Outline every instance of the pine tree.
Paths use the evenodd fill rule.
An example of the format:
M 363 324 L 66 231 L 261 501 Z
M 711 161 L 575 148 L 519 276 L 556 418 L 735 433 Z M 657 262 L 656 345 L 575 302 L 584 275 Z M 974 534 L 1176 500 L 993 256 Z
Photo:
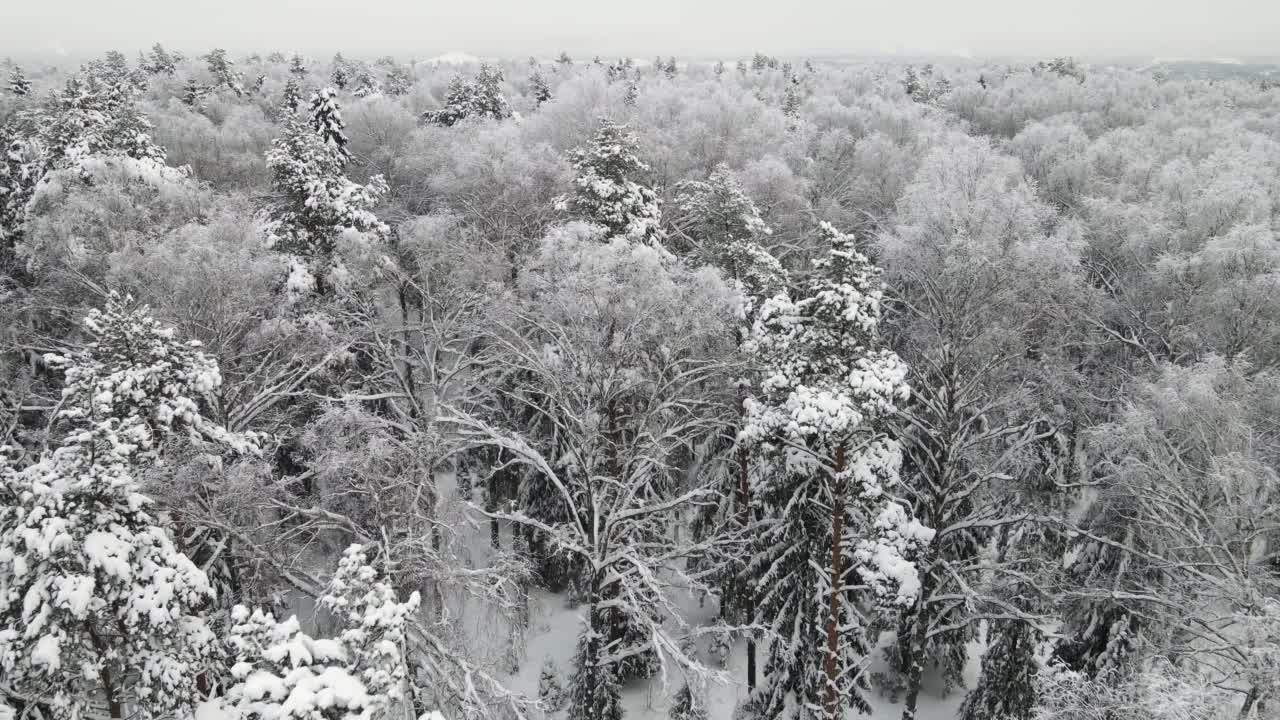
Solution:
M 202 354 L 197 343 L 180 343 L 143 308 L 131 309 L 128 301 L 112 296 L 105 311 L 92 310 L 84 322 L 91 340 L 84 349 L 66 356 L 45 356 L 51 366 L 64 372 L 66 383 L 54 426 L 63 435 L 60 446 L 20 469 L 0 455 L 0 587 L 0 669 L 20 693 L 46 699 L 57 718 L 79 718 L 91 697 L 105 698 L 113 718 L 122 717 L 122 704 L 129 693 L 145 718 L 188 713 L 198 696 L 197 677 L 219 657 L 216 639 L 203 616 L 214 594 L 204 573 L 176 548 L 170 534 L 150 511 L 151 500 L 141 493 L 135 472 L 157 462 L 162 439 L 180 431 L 249 451 L 253 446 L 200 416 L 201 399 L 222 382 L 215 362 Z
M 703 702 L 696 698 L 689 685 L 685 684 L 679 692 L 674 696 L 668 715 L 670 720 L 708 720 L 708 712 Z
M 346 148 L 348 141 L 344 130 L 345 126 L 336 99 L 336 92 L 331 88 L 326 88 L 313 93 L 310 102 L 310 110 L 313 129 L 340 159 L 343 164 L 350 162 L 350 154 Z
M 341 90 L 345 89 L 350 80 L 350 70 L 347 62 L 343 57 L 341 53 L 336 53 L 331 64 L 331 82 L 337 89 Z
M 294 53 L 290 59 L 289 73 L 299 81 L 305 78 L 308 74 L 308 70 L 305 59 L 299 53 Z
M 8 89 L 11 94 L 17 97 L 24 97 L 30 94 L 31 90 L 31 83 L 27 79 L 20 66 L 14 65 L 10 73 Z
M 564 707 L 566 698 L 557 667 L 551 658 L 547 656 L 540 671 L 538 690 L 538 700 L 549 712 L 557 712 Z
M 467 118 L 479 118 L 495 120 L 501 120 L 511 116 L 511 110 L 499 87 L 503 77 L 501 71 L 485 64 L 480 69 L 476 77 L 469 81 L 459 76 L 452 80 L 446 92 L 444 107 L 439 110 L 424 112 L 423 118 L 426 123 L 449 127 Z
M 285 136 L 276 140 L 267 155 L 268 167 L 273 171 L 273 184 L 283 199 L 269 210 L 268 240 L 274 248 L 291 256 L 293 264 L 285 287 L 294 296 L 315 292 L 322 295 L 343 282 L 346 273 L 336 253 L 339 238 L 348 232 L 370 243 L 384 242 L 391 230 L 371 211 L 388 188 L 381 176 L 373 176 L 365 186 L 354 183 L 344 175 L 349 158 L 342 121 L 332 88 L 313 93 L 311 116 L 307 118 L 291 117 L 285 122 Z
M 352 544 L 345 552 L 319 604 L 334 615 L 342 628 L 337 638 L 315 639 L 301 632 L 296 616 L 282 622 L 259 609 L 236 606 L 231 613 L 232 626 L 227 642 L 234 660 L 231 672 L 233 680 L 223 701 L 228 711 L 247 720 L 312 720 L 323 717 L 354 718 L 386 717 L 408 698 L 410 672 L 406 652 L 407 626 L 419 605 L 419 593 L 413 592 L 405 602 L 396 601 L 395 592 L 378 570 L 371 565 L 364 547 Z
M 192 76 L 185 85 L 181 99 L 183 103 L 190 107 L 195 108 L 202 107 L 204 99 L 212 89 L 201 84 Z
M 145 66 L 145 70 L 154 75 L 162 75 L 171 76 L 176 73 L 176 60 L 159 42 L 152 47 Z
M 658 198 L 652 189 L 636 181 L 650 169 L 637 156 L 638 140 L 626 127 L 606 119 L 601 119 L 600 128 L 590 146 L 572 151 L 570 159 L 578 174 L 574 181 L 575 193 L 557 202 L 560 207 L 574 211 L 583 217 L 604 227 L 610 237 L 624 237 L 636 242 L 660 243 L 666 238 L 661 226 L 661 212 Z
M 674 57 L 669 57 L 662 69 L 668 79 L 674 79 L 678 72 L 678 66 Z
M 290 77 L 285 86 L 283 91 L 282 106 L 288 113 L 296 112 L 302 100 L 301 92 L 296 78 Z
M 535 102 L 535 106 L 539 106 L 553 97 L 549 86 L 546 80 L 542 74 L 536 71 L 530 76 L 531 94 Z
M 603 653 L 602 620 L 598 617 L 600 613 L 593 612 L 587 629 L 579 635 L 578 648 L 574 660 L 574 671 L 571 678 L 568 701 L 568 720 L 622 720 L 621 688 L 615 665 L 599 665 L 597 660 Z
M 865 713 L 870 707 L 859 689 L 867 683 L 860 669 L 871 646 L 859 604 L 870 600 L 898 608 L 913 602 L 920 582 L 909 557 L 933 535 L 885 494 L 896 483 L 900 458 L 897 443 L 883 432 L 882 422 L 908 394 L 905 367 L 894 353 L 877 347 L 882 291 L 878 269 L 856 250 L 853 238 L 823 222 L 819 232 L 830 253 L 814 265 L 815 272 L 798 300 L 781 293 L 763 304 L 755 318 L 747 348 L 765 369 L 758 397 L 747 398 L 743 439 L 775 457 L 784 469 L 773 472 L 757 493 L 761 516 L 768 519 L 757 535 L 757 548 L 745 572 L 757 593 L 757 619 L 773 631 L 766 668 L 766 681 L 757 694 L 762 714 L 775 718 L 783 711 L 788 693 L 795 693 L 803 717 L 840 718 L 846 701 Z
M 567 68 L 572 67 L 574 63 L 570 56 L 565 51 L 561 51 L 556 61 L 557 65 L 561 68 Z
M 385 89 L 387 94 L 393 97 L 399 97 L 407 94 L 412 88 L 414 82 L 413 77 L 408 67 L 397 64 L 388 69 L 386 74 Z
M 635 107 L 639 97 L 639 90 L 638 85 L 634 80 L 628 83 L 626 92 L 623 98 L 623 104 L 627 107 Z
M 995 640 L 990 641 L 982 659 L 980 675 L 976 687 L 964 698 L 959 715 L 960 720 L 987 720 L 993 718 L 1004 720 L 1031 720 L 1035 715 L 1037 678 L 1039 663 L 1037 655 L 1039 632 L 1028 623 L 1017 621 L 1005 621 L 992 624 L 991 633 Z
M 713 67 L 713 72 L 716 77 L 720 78 L 725 74 L 726 68 L 723 60 L 718 60 Z
M 783 115 L 794 120 L 799 117 L 802 99 L 798 82 L 794 80 L 787 83 L 782 105 L 782 109 Z
M 381 84 L 368 66 L 363 63 L 359 63 L 353 73 L 354 77 L 353 95 L 357 97 L 368 97 L 380 94 L 382 90 Z
M 241 74 L 233 69 L 234 62 L 228 59 L 225 49 L 215 48 L 203 57 L 217 85 L 231 90 L 235 95 L 240 96 L 244 93 Z

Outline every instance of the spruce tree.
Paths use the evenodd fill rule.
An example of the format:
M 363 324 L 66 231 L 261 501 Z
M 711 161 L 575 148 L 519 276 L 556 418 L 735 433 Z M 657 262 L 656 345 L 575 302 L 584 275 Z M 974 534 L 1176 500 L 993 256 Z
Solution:
M 331 66 L 331 82 L 337 89 L 341 90 L 345 89 L 350 80 L 350 70 L 347 62 L 340 52 L 334 56 Z
M 578 647 L 574 660 L 574 671 L 571 678 L 568 701 L 568 720 L 622 720 L 621 688 L 615 664 L 600 665 L 597 660 L 602 656 L 606 624 L 600 611 L 593 609 L 588 619 L 589 625 L 579 636 Z
M 385 90 L 387 94 L 393 97 L 397 97 L 405 95 L 412 89 L 413 83 L 413 77 L 408 67 L 396 64 L 387 70 L 385 84 Z
M 296 78 L 290 77 L 286 83 L 283 91 L 282 106 L 288 113 L 296 112 L 302 100 L 301 92 Z
M 176 70 L 176 60 L 160 43 L 156 43 L 152 48 L 147 59 L 146 69 L 150 74 L 171 76 L 175 74 Z
M 1039 665 L 1037 654 L 1039 632 L 1028 623 L 1019 621 L 999 621 L 992 624 L 990 634 L 994 637 L 983 656 L 977 685 L 965 698 L 960 709 L 959 720 L 987 720 L 993 718 L 1004 720 L 1031 720 L 1035 715 L 1037 677 Z
M 609 237 L 624 237 L 636 242 L 659 243 L 666 238 L 661 226 L 661 212 L 658 198 L 654 190 L 636 181 L 649 171 L 649 166 L 637 158 L 638 140 L 625 126 L 601 118 L 600 128 L 590 146 L 572 151 L 570 159 L 578 173 L 574 181 L 575 193 L 559 201 L 557 206 L 574 211 L 585 218 L 606 228 Z
M 531 94 L 535 102 L 535 106 L 539 106 L 553 97 L 549 86 L 544 76 L 540 72 L 536 71 L 530 76 Z
M 9 91 L 13 96 L 22 97 L 29 95 L 31 91 L 31 85 L 25 76 L 20 66 L 14 65 L 10 73 L 8 84 Z
M 290 59 L 289 73 L 295 78 L 300 81 L 307 76 L 308 70 L 305 59 L 299 53 L 294 53 Z
M 242 75 L 233 69 L 234 63 L 227 56 L 227 52 L 220 48 L 215 48 L 204 56 L 209 71 L 213 76 L 217 85 L 228 88 L 237 96 L 243 95 Z
M 673 699 L 668 714 L 669 720 L 708 720 L 708 713 L 704 703 L 697 698 L 689 685 L 685 684 L 676 694 Z
M 331 88 L 325 88 L 313 93 L 310 104 L 311 121 L 313 129 L 341 160 L 343 164 L 350 161 L 350 154 L 346 148 L 348 141 L 344 130 L 345 126 L 336 100 L 336 92 Z
M 61 438 L 55 450 L 41 453 L 34 463 L 20 468 L 0 454 L 0 588 L 0 670 L 19 693 L 44 699 L 56 718 L 81 718 L 91 697 L 104 699 L 113 718 L 120 718 L 126 691 L 145 718 L 187 714 L 198 697 L 197 678 L 217 660 L 220 651 L 205 616 L 214 594 L 206 575 L 175 547 L 171 532 L 151 509 L 152 501 L 142 494 L 137 474 L 158 462 L 162 441 L 174 433 L 186 433 L 250 451 L 251 445 L 201 416 L 202 399 L 222 382 L 215 362 L 202 353 L 197 342 L 181 343 L 143 309 L 113 295 L 104 311 L 92 310 L 84 322 L 91 341 L 84 348 L 66 356 L 46 355 L 48 365 L 65 373 L 65 388 L 51 427 Z

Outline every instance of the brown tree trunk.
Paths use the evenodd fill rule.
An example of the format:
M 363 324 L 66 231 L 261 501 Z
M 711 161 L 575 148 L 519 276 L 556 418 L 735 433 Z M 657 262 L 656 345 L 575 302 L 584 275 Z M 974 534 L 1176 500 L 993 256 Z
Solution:
M 844 497 L 847 483 L 843 473 L 845 469 L 845 449 L 842 444 L 836 450 L 834 471 L 836 475 L 836 483 L 833 500 L 830 609 L 826 627 L 827 645 L 824 666 L 826 685 L 823 707 L 825 720 L 836 720 L 839 704 L 837 681 L 839 669 L 837 663 L 839 647 L 839 629 L 843 567 L 842 540 L 844 517 Z

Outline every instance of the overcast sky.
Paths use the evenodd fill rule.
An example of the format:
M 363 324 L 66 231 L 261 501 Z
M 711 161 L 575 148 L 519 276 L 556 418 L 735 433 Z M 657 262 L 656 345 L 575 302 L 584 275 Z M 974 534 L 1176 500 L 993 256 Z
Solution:
M 1137 55 L 1221 57 L 1280 53 L 1280 0 L 737 0 L 204 0 L 0 0 L 0 53 L 133 51 L 158 41 L 175 48 L 200 51 L 216 45 L 235 51 L 283 49 L 310 52 L 387 53 L 425 55 L 454 50 L 481 55 L 550 55 L 564 48 L 572 54 L 734 56 L 757 50 L 772 54 L 841 53 L 865 54 L 1080 55 Z

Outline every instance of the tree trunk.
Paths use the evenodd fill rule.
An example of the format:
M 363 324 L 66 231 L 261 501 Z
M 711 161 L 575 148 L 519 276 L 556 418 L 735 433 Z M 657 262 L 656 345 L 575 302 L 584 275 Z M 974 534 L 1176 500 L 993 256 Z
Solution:
M 1257 685 L 1251 687 L 1246 697 L 1238 717 L 1242 720 L 1247 720 L 1250 716 L 1250 714 L 1256 704 L 1261 711 L 1262 705 L 1259 701 L 1259 693 Z
M 744 446 L 738 448 L 739 475 L 738 498 L 737 496 L 740 523 L 745 527 L 749 524 L 750 518 L 749 454 L 749 450 Z M 747 640 L 746 657 L 747 686 L 749 694 L 754 691 L 756 684 L 756 645 L 754 637 L 749 635 Z M 753 589 L 749 584 L 743 590 L 744 594 L 753 594 Z
M 494 473 L 489 480 L 486 502 L 486 510 L 491 513 L 496 513 L 498 509 L 498 499 L 499 481 L 498 474 Z M 496 517 L 490 517 L 490 532 L 491 544 L 494 549 L 499 549 L 501 546 L 501 533 L 499 521 Z
M 842 539 L 844 520 L 844 498 L 847 482 L 843 474 L 845 469 L 845 449 L 843 444 L 836 449 L 834 472 L 836 476 L 836 484 L 833 498 L 830 606 L 826 627 L 827 645 L 824 666 L 826 685 L 823 707 L 825 720 L 837 720 L 839 705 L 837 681 L 839 673 L 838 663 L 840 610 L 842 598 L 842 576 L 843 572 Z
M 902 720 L 915 720 L 919 695 L 921 689 L 924 665 L 926 660 L 925 653 L 930 619 L 925 600 L 928 594 L 928 590 L 922 586 L 906 651 L 906 676 L 907 686 Z M 923 584 L 927 584 L 927 573 L 921 573 Z

